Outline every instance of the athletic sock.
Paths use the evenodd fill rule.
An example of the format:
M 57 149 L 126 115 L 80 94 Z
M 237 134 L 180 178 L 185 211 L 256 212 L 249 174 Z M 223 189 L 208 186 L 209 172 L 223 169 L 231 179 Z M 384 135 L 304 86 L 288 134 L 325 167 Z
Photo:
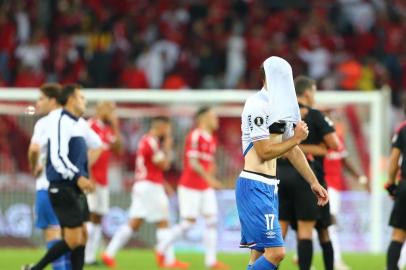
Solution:
M 183 220 L 178 224 L 174 226 L 170 229 L 171 233 L 169 234 L 167 239 L 162 241 L 158 243 L 156 249 L 159 253 L 164 254 L 167 248 L 177 239 L 181 236 L 189 229 L 194 225 L 190 222 L 186 220 Z
M 80 246 L 71 251 L 71 260 L 72 270 L 83 270 L 84 265 L 85 253 L 85 246 Z
M 96 256 L 97 252 L 100 242 L 102 234 L 101 228 L 100 224 L 89 223 L 87 226 L 88 232 L 88 240 L 86 244 L 85 255 L 85 262 L 88 263 L 92 263 L 96 261 Z
M 399 270 L 398 266 L 397 266 L 400 255 L 401 249 L 403 245 L 403 243 L 395 241 L 391 241 L 387 253 L 387 270 Z
M 276 266 L 267 260 L 266 259 L 264 256 L 261 256 L 260 258 L 256 260 L 254 264 L 251 266 L 250 270 L 276 270 L 277 268 L 277 266 Z
M 111 257 L 114 257 L 118 251 L 120 249 L 129 241 L 133 233 L 133 230 L 127 223 L 122 225 L 114 235 L 109 244 L 106 250 L 106 254 Z
M 248 265 L 246 270 L 252 270 L 252 265 Z
M 209 267 L 213 265 L 217 262 L 217 230 L 215 226 L 211 226 L 206 228 L 203 238 L 203 242 L 205 247 L 205 263 L 206 267 Z
M 331 241 L 327 241 L 329 242 L 321 243 L 321 244 L 323 259 L 325 270 L 334 270 L 334 252 L 333 247 Z
M 332 225 L 330 226 L 329 226 L 328 230 L 331 242 L 333 247 L 334 253 L 334 262 L 342 262 L 341 246 L 340 243 L 338 235 L 337 226 L 338 225 Z
M 67 252 L 70 251 L 69 247 L 64 240 L 59 240 L 61 241 L 56 242 L 47 252 L 38 263 L 31 268 L 33 270 L 41 270 L 45 268 L 48 264 L 54 261 L 59 258 Z
M 52 269 L 55 270 L 65 270 L 65 260 L 63 255 L 52 262 Z M 48 250 L 53 246 L 61 240 L 59 239 L 57 240 L 52 240 L 47 242 L 47 248 Z
M 174 263 L 175 261 L 175 256 L 174 249 L 172 244 L 170 244 L 163 253 L 164 253 L 164 257 L 165 259 L 164 264 L 166 265 L 170 265 Z M 158 245 L 163 241 L 171 237 L 171 230 L 168 228 L 161 228 L 157 229 L 156 233 Z
M 298 245 L 298 257 L 299 269 L 302 270 L 310 270 L 311 265 L 312 261 L 313 251 L 313 245 L 312 240 L 305 239 L 303 240 L 299 240 Z
M 65 270 L 72 270 L 71 259 L 71 253 L 70 251 L 64 254 L 66 255 L 63 255 L 64 259 L 65 266 Z
M 398 265 L 399 269 L 404 269 L 406 265 L 406 245 L 404 245 L 401 250 L 400 259 L 399 257 Z

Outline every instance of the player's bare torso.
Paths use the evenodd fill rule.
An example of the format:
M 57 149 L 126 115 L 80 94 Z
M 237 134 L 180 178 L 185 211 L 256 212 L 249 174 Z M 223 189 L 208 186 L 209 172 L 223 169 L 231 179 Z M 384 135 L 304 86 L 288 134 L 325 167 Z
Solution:
M 262 160 L 258 155 L 255 150 L 255 147 L 254 147 L 246 154 L 245 159 L 244 169 L 249 171 L 266 174 L 268 175 L 275 176 L 276 172 L 277 158 L 270 160 Z M 282 135 L 278 134 L 272 134 L 269 136 L 269 140 L 271 140 L 271 143 L 281 143 L 282 141 Z

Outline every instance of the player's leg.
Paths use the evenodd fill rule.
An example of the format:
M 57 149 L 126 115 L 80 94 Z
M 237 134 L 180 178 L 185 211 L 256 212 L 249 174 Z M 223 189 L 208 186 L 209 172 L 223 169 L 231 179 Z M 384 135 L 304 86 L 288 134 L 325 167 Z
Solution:
M 154 194 L 150 192 L 150 184 L 146 181 L 140 181 L 142 182 L 135 183 L 132 189 L 132 198 L 131 205 L 129 209 L 129 221 L 121 225 L 114 234 L 108 245 L 106 249 L 102 254 L 102 259 L 103 263 L 110 267 L 115 267 L 116 263 L 114 258 L 118 251 L 128 243 L 134 233 L 138 231 L 147 216 L 149 209 L 149 204 L 154 201 L 150 199 L 150 194 Z
M 203 236 L 203 243 L 205 247 L 205 266 L 210 269 L 228 269 L 229 267 L 217 259 L 217 242 L 218 234 L 217 230 L 218 214 L 218 207 L 216 195 L 214 189 L 210 188 L 209 189 L 202 191 L 202 198 L 200 207 L 204 216 L 205 220 L 205 230 Z
M 38 190 L 36 194 L 35 210 L 36 222 L 36 227 L 41 229 L 44 231 L 44 235 L 47 247 L 49 250 L 53 245 L 61 240 L 61 229 L 57 218 L 54 212 L 51 204 L 49 199 L 48 190 Z M 67 260 L 65 255 L 52 262 L 52 270 L 70 270 L 70 256 L 67 255 Z
M 101 223 L 103 215 L 108 212 L 109 204 L 109 198 L 108 187 L 96 185 L 96 190 L 92 193 L 87 196 L 88 200 L 89 208 L 91 212 L 90 215 L 90 221 L 87 225 L 88 233 L 88 240 L 86 245 L 85 256 L 86 254 L 85 260 L 86 264 L 96 264 L 96 258 L 97 250 L 100 245 L 100 243 L 102 236 L 102 232 Z
M 334 252 L 332 244 L 330 238 L 328 228 L 317 228 L 317 231 L 322 252 L 324 265 L 326 270 L 334 270 Z
M 392 234 L 392 236 L 390 244 L 388 248 L 387 255 L 387 270 L 398 270 L 398 262 L 399 260 L 402 247 L 406 239 L 406 231 L 402 229 L 394 228 Z
M 298 243 L 297 247 L 299 263 L 299 270 L 310 270 L 311 266 L 313 254 L 313 230 L 317 221 L 298 220 L 297 225 L 297 233 Z
M 391 241 L 388 248 L 387 253 L 387 270 L 391 270 L 398 269 L 398 263 L 400 256 L 401 250 L 406 238 L 406 216 L 404 211 L 406 204 L 406 180 L 400 181 L 398 186 L 394 203 L 391 215 L 389 224 L 393 229 Z
M 399 270 L 400 269 L 404 269 L 406 265 L 406 245 L 403 245 L 402 249 L 401 250 L 400 257 L 398 263 Z
M 199 207 L 202 196 L 200 192 L 180 186 L 179 185 L 178 192 L 178 197 L 180 212 L 181 221 L 175 225 L 171 229 L 170 236 L 157 244 L 156 250 L 158 254 L 164 254 L 168 247 L 175 241 L 193 227 L 196 222 L 196 219 L 199 215 L 200 211 Z

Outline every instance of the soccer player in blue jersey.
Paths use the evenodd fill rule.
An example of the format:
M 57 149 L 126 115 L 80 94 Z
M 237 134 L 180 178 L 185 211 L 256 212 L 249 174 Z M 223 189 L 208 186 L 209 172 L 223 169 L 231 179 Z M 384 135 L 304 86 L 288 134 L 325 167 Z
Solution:
M 317 197 L 319 205 L 325 205 L 328 201 L 327 191 L 320 185 L 309 165 L 303 153 L 298 146 L 308 135 L 308 129 L 306 124 L 300 120 L 300 114 L 295 92 L 291 66 L 284 59 L 277 57 L 271 57 L 265 60 L 261 69 L 265 86 L 259 91 L 247 99 L 242 115 L 242 145 L 245 162 L 244 169 L 237 180 L 236 187 L 236 198 L 241 228 L 241 247 L 246 247 L 252 249 L 248 269 L 253 270 L 275 270 L 285 255 L 284 244 L 278 218 L 278 186 L 279 180 L 275 179 L 277 158 L 283 155 L 287 157 L 294 166 L 303 176 Z

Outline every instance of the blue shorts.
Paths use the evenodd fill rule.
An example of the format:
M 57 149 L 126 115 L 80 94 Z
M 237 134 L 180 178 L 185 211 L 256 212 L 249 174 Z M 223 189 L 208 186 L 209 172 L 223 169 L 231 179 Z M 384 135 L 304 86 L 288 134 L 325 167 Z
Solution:
M 250 248 L 261 251 L 265 248 L 274 247 L 280 247 L 284 246 L 279 220 L 279 214 L 278 189 L 277 185 L 279 181 L 274 178 L 264 176 L 254 173 L 243 171 L 237 180 L 236 187 L 236 199 L 239 218 L 241 225 L 241 238 L 240 247 Z
M 35 211 L 35 226 L 40 229 L 45 229 L 51 227 L 59 226 L 59 222 L 56 216 L 50 201 L 48 193 L 48 190 L 39 190 L 36 192 Z

